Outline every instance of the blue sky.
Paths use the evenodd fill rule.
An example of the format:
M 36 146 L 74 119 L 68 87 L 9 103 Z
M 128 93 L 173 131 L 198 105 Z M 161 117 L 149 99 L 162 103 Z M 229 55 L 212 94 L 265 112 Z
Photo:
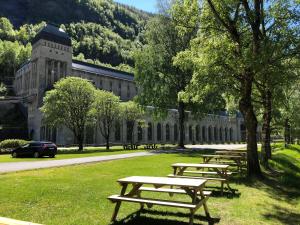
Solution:
M 115 0 L 115 2 L 117 2 L 132 6 L 137 7 L 135 8 L 141 9 L 145 11 L 152 12 L 152 13 L 156 12 L 156 4 L 157 0 Z

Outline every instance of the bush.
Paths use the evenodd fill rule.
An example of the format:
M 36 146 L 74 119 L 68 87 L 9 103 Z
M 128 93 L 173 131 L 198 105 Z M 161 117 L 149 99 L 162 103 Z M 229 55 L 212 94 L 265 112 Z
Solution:
M 0 149 L 2 150 L 6 150 L 13 149 L 26 144 L 27 142 L 28 144 L 28 141 L 20 139 L 8 139 L 6 140 L 5 140 L 1 142 L 0 143 Z

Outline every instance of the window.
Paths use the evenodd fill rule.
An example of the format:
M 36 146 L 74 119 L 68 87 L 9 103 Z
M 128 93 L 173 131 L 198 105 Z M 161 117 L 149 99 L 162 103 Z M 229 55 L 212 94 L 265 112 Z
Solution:
M 200 141 L 200 127 L 198 124 L 196 127 L 196 141 Z
M 160 141 L 161 141 L 162 137 L 162 128 L 160 123 L 158 123 L 157 126 L 157 140 Z
M 115 141 L 120 141 L 121 137 L 121 128 L 120 130 L 121 126 L 120 128 L 120 124 L 121 123 L 117 122 L 115 124 Z
M 176 123 L 174 126 L 174 141 L 178 141 L 178 127 Z
M 151 141 L 152 139 L 152 123 L 148 123 L 148 141 Z
M 233 141 L 233 130 L 234 129 L 230 128 L 229 133 L 230 137 L 230 141 Z
M 110 83 L 110 90 L 109 88 L 110 92 L 112 92 L 113 88 L 113 84 L 111 80 Z
M 206 141 L 206 128 L 204 125 L 202 128 L 202 140 L 205 141 Z
M 217 133 L 217 129 L 218 128 L 214 127 L 214 140 L 217 141 L 218 137 Z
M 143 137 L 143 130 L 141 126 L 139 124 L 138 129 L 138 141 L 142 141 Z
M 127 98 L 130 98 L 130 86 L 128 84 L 127 89 Z
M 100 80 L 100 89 L 103 89 L 103 82 L 104 81 Z
M 118 95 L 121 96 L 121 82 L 119 82 L 118 91 Z
M 166 124 L 166 141 L 170 141 L 170 129 L 169 124 Z
M 228 130 L 229 129 L 225 128 L 225 141 L 228 141 Z
M 192 141 L 193 141 L 193 132 L 191 124 L 189 127 L 189 140 Z
M 208 141 L 211 142 L 212 140 L 212 128 L 213 127 L 209 126 L 208 131 Z

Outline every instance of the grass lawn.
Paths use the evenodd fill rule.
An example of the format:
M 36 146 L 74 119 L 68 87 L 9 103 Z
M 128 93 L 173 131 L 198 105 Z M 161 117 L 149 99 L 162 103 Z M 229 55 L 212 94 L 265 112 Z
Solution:
M 124 150 L 120 147 L 107 150 L 103 147 L 86 147 L 83 152 L 79 152 L 74 148 L 60 148 L 58 153 L 55 158 L 44 157 L 36 159 L 37 158 L 26 158 L 12 158 L 10 154 L 0 155 L 0 163 L 13 162 L 35 161 L 39 161 L 56 160 L 64 159 L 79 158 L 83 157 L 100 156 L 108 155 L 123 154 L 141 151 L 145 151 L 143 150 Z
M 162 154 L 153 156 L 129 159 L 93 164 L 59 168 L 23 172 L 0 175 L 0 216 L 50 225 L 96 225 L 109 224 L 114 205 L 106 199 L 110 194 L 119 194 L 120 188 L 116 181 L 119 178 L 135 175 L 164 176 L 172 172 L 170 165 L 177 162 L 199 162 L 199 154 Z M 272 165 L 285 172 L 280 177 L 270 177 L 260 181 L 237 178 L 233 181 L 231 186 L 241 194 L 233 197 L 225 195 L 212 197 L 207 201 L 211 216 L 220 219 L 219 224 L 237 225 L 244 224 L 300 224 L 300 146 L 293 146 L 293 149 L 279 149 L 274 154 Z M 188 224 L 187 210 L 165 207 L 154 206 L 153 208 L 140 216 L 118 223 L 124 225 L 179 225 Z M 138 209 L 138 204 L 122 203 L 118 218 L 124 218 Z M 208 224 L 198 216 L 195 219 L 195 224 Z M 204 215 L 204 210 L 201 208 L 197 211 L 197 215 Z M 172 198 L 183 199 L 183 196 L 177 195 Z
M 85 147 L 83 152 L 78 152 L 76 147 L 62 148 L 58 148 L 58 153 L 55 158 L 44 157 L 36 159 L 36 158 L 29 157 L 23 158 L 12 158 L 10 154 L 6 154 L 0 155 L 0 163 L 15 162 L 34 161 L 55 160 L 64 159 L 79 158 L 83 157 L 100 156 L 108 155 L 123 154 L 137 152 L 141 151 L 145 151 L 144 147 L 143 146 L 139 146 L 139 150 L 124 150 L 122 146 L 113 146 L 108 150 L 107 151 L 105 147 Z M 168 145 L 165 147 L 170 148 L 175 147 L 175 145 Z M 157 146 L 160 147 L 160 145 Z

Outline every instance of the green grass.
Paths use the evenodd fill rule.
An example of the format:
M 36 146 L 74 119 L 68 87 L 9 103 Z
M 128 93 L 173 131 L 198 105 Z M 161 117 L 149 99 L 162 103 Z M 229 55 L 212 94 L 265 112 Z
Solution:
M 141 147 L 140 145 L 138 150 L 124 150 L 122 146 L 113 146 L 109 148 L 111 149 L 107 151 L 105 147 L 85 147 L 83 152 L 79 152 L 77 147 L 59 148 L 58 149 L 58 153 L 55 158 L 44 157 L 36 159 L 36 158 L 29 157 L 17 158 L 12 158 L 10 154 L 0 154 L 0 163 L 15 162 L 36 161 L 58 160 L 63 159 L 79 158 L 83 157 L 100 156 L 110 155 L 121 154 L 132 153 L 134 152 L 145 151 L 143 144 Z M 176 145 L 167 145 L 166 148 L 172 148 Z M 160 147 L 160 145 L 157 146 Z
M 163 154 L 159 155 L 92 164 L 51 169 L 30 171 L 0 175 L 0 216 L 52 225 L 100 225 L 109 224 L 114 205 L 106 199 L 109 195 L 120 193 L 120 187 L 115 180 L 123 177 L 135 175 L 164 176 L 172 172 L 170 165 L 177 162 L 199 162 L 199 155 L 193 154 Z M 284 173 L 278 177 L 270 177 L 263 180 L 251 180 L 244 178 L 235 178 L 231 185 L 234 189 L 238 189 L 239 195 L 231 196 L 226 194 L 222 197 L 218 195 L 211 197 L 208 201 L 208 206 L 212 217 L 221 219 L 219 224 L 234 225 L 247 224 L 300 224 L 300 170 L 299 159 L 300 155 L 299 146 L 295 146 L 295 149 L 289 150 L 285 149 L 277 150 L 274 154 L 272 165 Z M 128 225 L 177 225 L 188 224 L 187 210 L 154 206 L 150 211 L 117 224 Z M 139 209 L 137 204 L 123 203 L 118 218 L 122 219 Z M 195 224 L 208 224 L 202 218 L 196 217 Z M 196 215 L 204 215 L 203 208 L 200 208 Z M 172 197 L 183 200 L 183 196 L 177 195 Z M 155 197 L 162 196 L 169 197 L 162 194 L 155 194 Z

